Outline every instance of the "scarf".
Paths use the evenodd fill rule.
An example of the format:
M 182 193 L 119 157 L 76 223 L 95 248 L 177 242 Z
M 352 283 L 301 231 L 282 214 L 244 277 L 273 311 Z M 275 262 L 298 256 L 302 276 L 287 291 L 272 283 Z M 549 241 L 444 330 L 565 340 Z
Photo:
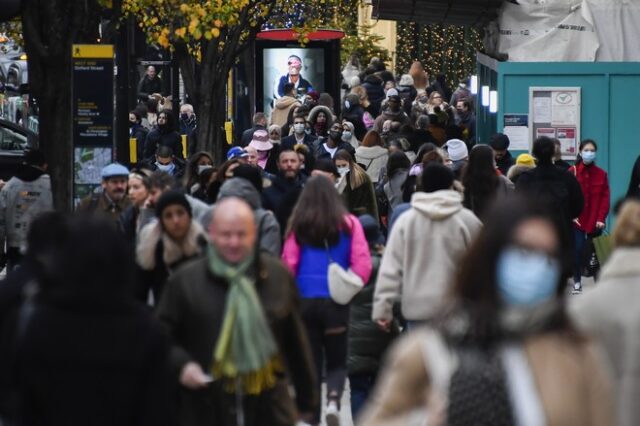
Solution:
M 226 280 L 229 284 L 222 328 L 214 349 L 212 371 L 213 377 L 226 380 L 225 391 L 234 392 L 238 384 L 246 394 L 255 395 L 273 387 L 276 382 L 276 372 L 282 371 L 281 364 L 276 343 L 255 288 L 255 281 L 246 275 L 253 262 L 253 255 L 238 265 L 230 265 L 221 258 L 213 247 L 209 246 L 207 251 L 209 269 L 213 274 Z

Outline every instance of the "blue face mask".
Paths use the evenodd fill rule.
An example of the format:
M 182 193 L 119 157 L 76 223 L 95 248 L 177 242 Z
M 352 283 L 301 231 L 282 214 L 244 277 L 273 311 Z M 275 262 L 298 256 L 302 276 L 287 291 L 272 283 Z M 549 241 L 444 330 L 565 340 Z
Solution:
M 585 164 L 590 164 L 594 162 L 596 158 L 596 152 L 594 151 L 588 151 L 584 150 L 586 151 L 582 151 L 581 155 L 582 159 Z
M 169 164 L 162 164 L 158 162 L 156 162 L 157 169 L 160 171 L 163 171 L 167 173 L 172 175 L 175 168 L 175 164 L 173 162 Z
M 532 251 L 516 247 L 508 247 L 500 254 L 497 264 L 497 277 L 498 291 L 503 301 L 509 305 L 527 307 L 541 303 L 553 298 L 556 292 L 556 288 L 560 275 L 560 266 L 558 261 L 541 252 Z

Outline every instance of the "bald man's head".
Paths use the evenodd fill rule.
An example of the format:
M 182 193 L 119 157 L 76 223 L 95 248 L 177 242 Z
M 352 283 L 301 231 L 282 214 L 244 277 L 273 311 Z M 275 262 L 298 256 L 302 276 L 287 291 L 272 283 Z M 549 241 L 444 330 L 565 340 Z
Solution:
M 230 197 L 219 201 L 216 206 L 213 212 L 211 223 L 209 227 L 209 235 L 212 243 L 221 257 L 228 263 L 237 264 L 243 261 L 252 254 L 255 249 L 256 237 L 256 227 L 254 218 L 254 214 L 249 204 L 240 198 Z

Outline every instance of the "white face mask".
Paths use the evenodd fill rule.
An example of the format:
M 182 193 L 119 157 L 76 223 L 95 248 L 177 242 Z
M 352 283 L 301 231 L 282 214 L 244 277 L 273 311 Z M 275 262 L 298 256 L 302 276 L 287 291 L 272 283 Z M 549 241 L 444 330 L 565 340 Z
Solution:
M 213 167 L 212 165 L 198 165 L 198 175 L 202 174 L 204 171 Z
M 296 123 L 293 125 L 294 131 L 295 133 L 299 135 L 304 133 L 305 127 L 305 125 L 301 123 Z
M 343 131 L 342 136 L 342 141 L 349 142 L 350 142 L 352 137 L 352 133 L 349 131 Z
M 350 170 L 350 167 L 346 166 L 342 167 L 337 167 L 338 173 L 342 176 L 346 175 Z

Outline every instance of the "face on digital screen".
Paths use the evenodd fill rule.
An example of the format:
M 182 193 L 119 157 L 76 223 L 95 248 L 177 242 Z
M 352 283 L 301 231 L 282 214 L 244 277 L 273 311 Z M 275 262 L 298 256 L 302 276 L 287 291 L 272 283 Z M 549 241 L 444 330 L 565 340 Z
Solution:
M 279 99 L 285 95 L 284 86 L 288 83 L 293 84 L 295 89 L 294 94 L 302 103 L 306 94 L 312 90 L 320 93 L 325 91 L 324 83 L 325 75 L 324 50 L 320 48 L 269 48 L 263 50 L 263 61 L 264 65 L 263 74 L 264 99 L 263 110 L 266 114 L 270 113 Z

